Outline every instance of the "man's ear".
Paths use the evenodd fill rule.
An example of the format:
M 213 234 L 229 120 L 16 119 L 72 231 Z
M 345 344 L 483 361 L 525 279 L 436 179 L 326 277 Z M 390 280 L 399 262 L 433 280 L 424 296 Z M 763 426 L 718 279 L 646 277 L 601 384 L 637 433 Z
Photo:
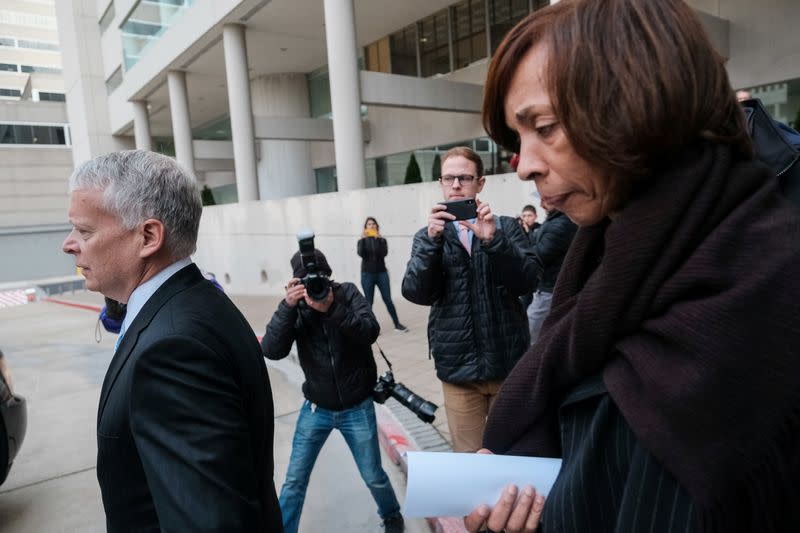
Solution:
M 142 238 L 142 246 L 139 254 L 141 258 L 145 258 L 150 257 L 159 252 L 165 246 L 166 236 L 166 231 L 162 222 L 156 219 L 147 219 L 140 227 L 140 234 Z
M 486 177 L 482 176 L 477 180 L 477 186 L 478 184 L 477 191 L 475 192 L 479 193 L 481 192 L 485 184 L 485 178 Z

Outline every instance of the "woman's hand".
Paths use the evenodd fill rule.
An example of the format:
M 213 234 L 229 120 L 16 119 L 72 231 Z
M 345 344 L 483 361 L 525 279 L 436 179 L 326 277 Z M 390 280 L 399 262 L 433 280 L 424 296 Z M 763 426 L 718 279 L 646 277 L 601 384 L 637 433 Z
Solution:
M 509 485 L 504 490 L 494 508 L 490 509 L 488 505 L 484 504 L 478 507 L 471 513 L 464 518 L 465 527 L 471 533 L 475 533 L 484 529 L 497 532 L 504 531 L 508 533 L 532 533 L 538 528 L 545 502 L 544 496 L 536 493 L 535 489 L 531 486 L 525 486 L 520 494 L 516 485 Z M 492 453 L 488 450 L 483 449 L 476 453 Z

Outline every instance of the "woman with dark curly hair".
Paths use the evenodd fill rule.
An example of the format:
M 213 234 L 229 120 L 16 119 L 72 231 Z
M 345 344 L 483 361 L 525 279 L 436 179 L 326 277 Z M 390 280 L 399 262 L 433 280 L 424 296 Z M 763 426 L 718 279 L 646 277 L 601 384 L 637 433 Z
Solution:
M 393 321 L 395 330 L 401 332 L 407 332 L 408 328 L 399 322 L 396 310 L 391 298 L 389 278 L 384 259 L 388 253 L 388 246 L 385 238 L 380 235 L 380 229 L 376 219 L 368 216 L 365 221 L 361 239 L 357 242 L 357 253 L 362 258 L 361 273 L 361 282 L 365 297 L 371 305 L 373 304 L 375 287 L 378 287 L 389 314 Z
M 714 49 L 694 11 L 682 0 L 563 0 L 528 16 L 504 38 L 489 66 L 483 110 L 484 127 L 497 143 L 520 154 L 518 177 L 534 181 L 544 201 L 580 226 L 556 282 L 551 310 L 536 344 L 524 355 L 504 383 L 487 421 L 483 446 L 494 453 L 564 458 L 562 468 L 546 502 L 532 487 L 509 487 L 493 509 L 482 505 L 464 519 L 468 530 L 571 532 L 800 532 L 800 212 L 779 195 L 777 178 L 755 160 L 742 113 L 728 79 L 723 59 Z

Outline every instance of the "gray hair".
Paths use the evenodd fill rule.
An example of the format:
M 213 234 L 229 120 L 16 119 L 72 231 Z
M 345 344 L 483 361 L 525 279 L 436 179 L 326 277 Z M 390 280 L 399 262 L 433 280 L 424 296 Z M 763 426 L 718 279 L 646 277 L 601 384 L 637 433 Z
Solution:
M 130 230 L 150 218 L 161 221 L 166 231 L 165 248 L 176 259 L 187 257 L 195 251 L 202 206 L 201 197 L 194 177 L 173 159 L 158 153 L 142 150 L 131 150 L 112 153 L 97 157 L 78 166 L 69 178 L 69 192 L 84 189 L 103 190 L 103 208 L 110 213 L 119 217 L 123 226 Z

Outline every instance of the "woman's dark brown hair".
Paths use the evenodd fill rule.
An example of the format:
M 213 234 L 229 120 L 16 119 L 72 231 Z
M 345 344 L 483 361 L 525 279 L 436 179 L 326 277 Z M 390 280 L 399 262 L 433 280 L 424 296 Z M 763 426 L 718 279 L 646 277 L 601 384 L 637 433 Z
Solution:
M 365 220 L 363 228 L 366 229 L 368 223 L 371 221 L 375 223 L 377 229 L 379 230 L 379 225 L 377 221 L 374 217 L 368 216 Z
M 484 128 L 497 143 L 515 152 L 519 151 L 519 138 L 506 124 L 504 104 L 514 75 L 525 55 L 536 45 L 547 47 L 546 83 L 556 116 L 575 150 L 584 159 L 614 176 L 631 177 L 646 175 L 662 161 L 702 138 L 735 145 L 744 155 L 751 156 L 752 151 L 742 111 L 729 82 L 723 59 L 714 49 L 701 23 L 690 7 L 682 0 L 564 0 L 531 14 L 511 30 L 495 52 L 488 71 L 482 112 Z

